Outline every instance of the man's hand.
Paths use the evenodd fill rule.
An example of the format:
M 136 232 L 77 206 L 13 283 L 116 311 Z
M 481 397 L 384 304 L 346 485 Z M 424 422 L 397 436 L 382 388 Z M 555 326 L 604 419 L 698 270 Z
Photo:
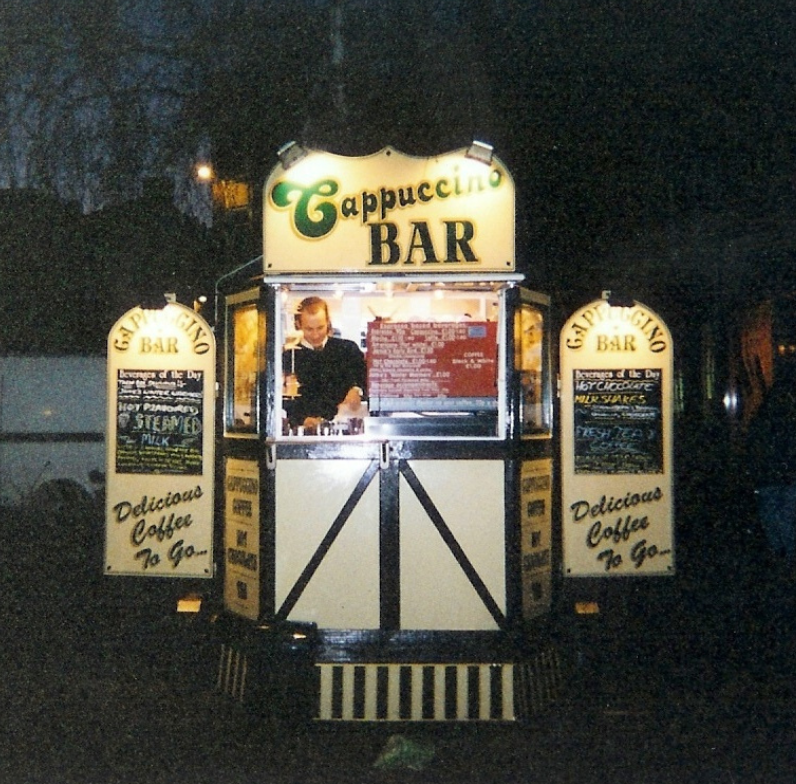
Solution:
M 342 405 L 354 411 L 360 407 L 362 403 L 362 397 L 360 387 L 352 387 L 348 392 L 342 403 Z

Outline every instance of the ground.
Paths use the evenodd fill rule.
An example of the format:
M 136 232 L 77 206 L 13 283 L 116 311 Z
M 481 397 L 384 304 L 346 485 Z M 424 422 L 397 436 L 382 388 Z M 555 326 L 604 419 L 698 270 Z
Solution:
M 0 704 L 4 705 L 0 736 L 0 784 L 204 784 L 431 782 L 559 783 L 688 784 L 695 782 L 740 784 L 796 781 L 796 618 L 793 577 L 773 560 L 731 547 L 685 564 L 679 576 L 652 595 L 637 582 L 619 617 L 592 619 L 575 634 L 569 627 L 559 643 L 567 649 L 565 687 L 555 702 L 521 725 L 325 725 L 287 722 L 285 711 L 273 719 L 256 718 L 213 688 L 214 660 L 192 646 L 190 623 L 172 613 L 159 616 L 140 612 L 111 593 L 101 577 L 82 579 L 80 569 L 53 569 L 45 554 L 17 549 L 3 562 Z

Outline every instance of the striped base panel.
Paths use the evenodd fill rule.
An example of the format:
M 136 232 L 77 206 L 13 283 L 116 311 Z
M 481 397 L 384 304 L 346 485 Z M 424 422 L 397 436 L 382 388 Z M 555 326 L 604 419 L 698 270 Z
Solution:
M 420 664 L 392 663 L 319 663 L 314 665 L 317 676 L 314 718 L 321 721 L 366 722 L 456 722 L 479 721 L 510 722 L 530 716 L 555 700 L 561 684 L 560 663 L 555 649 L 548 649 L 531 660 L 518 663 L 427 663 Z M 217 682 L 217 689 L 244 703 L 256 700 L 256 684 L 251 682 L 252 670 L 247 656 L 228 645 L 222 645 Z

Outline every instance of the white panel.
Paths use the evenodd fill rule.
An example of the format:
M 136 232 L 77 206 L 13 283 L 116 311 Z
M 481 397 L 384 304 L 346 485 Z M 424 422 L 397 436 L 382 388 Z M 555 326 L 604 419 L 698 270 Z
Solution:
M 400 720 L 400 665 L 394 664 L 388 665 L 388 694 L 387 717 L 387 721 L 395 721 Z
M 514 692 L 514 665 L 507 664 L 502 667 L 502 718 L 506 720 L 515 720 Z
M 364 704 L 365 718 L 369 720 L 375 720 L 377 713 L 378 685 L 378 665 L 365 665 L 365 699 Z
M 456 719 L 465 721 L 468 717 L 468 698 L 469 676 L 469 669 L 468 665 L 457 665 L 456 700 Z
M 292 620 L 315 622 L 322 628 L 373 629 L 379 626 L 379 530 L 378 481 L 375 477 L 288 617 Z M 368 460 L 280 460 L 276 465 L 276 606 L 280 607 L 345 504 L 368 465 Z
M 407 629 L 468 630 L 496 630 L 497 625 L 406 481 L 402 476 L 400 488 L 401 562 L 401 627 Z M 500 461 L 452 461 L 411 461 L 411 467 L 500 608 L 505 613 L 505 552 L 504 463 Z
M 423 665 L 415 664 L 411 666 L 411 716 L 413 720 L 422 720 L 423 716 Z
M 491 666 L 487 664 L 481 664 L 479 667 L 479 719 L 486 720 L 490 719 L 491 701 Z
M 354 700 L 355 666 L 343 667 L 343 683 L 342 706 L 342 718 L 345 720 L 352 720 L 354 716 Z
M 434 719 L 440 721 L 445 719 L 445 666 L 436 666 L 434 669 Z
M 320 693 L 319 720 L 330 720 L 332 717 L 332 707 L 333 669 L 332 665 L 318 665 L 320 672 Z

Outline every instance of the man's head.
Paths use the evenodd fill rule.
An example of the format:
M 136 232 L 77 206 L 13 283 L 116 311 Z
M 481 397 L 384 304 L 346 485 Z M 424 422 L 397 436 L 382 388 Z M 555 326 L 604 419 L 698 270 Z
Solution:
M 302 330 L 304 339 L 314 348 L 320 348 L 331 331 L 331 324 L 329 316 L 327 303 L 319 297 L 313 296 L 305 298 L 298 306 L 298 326 Z

